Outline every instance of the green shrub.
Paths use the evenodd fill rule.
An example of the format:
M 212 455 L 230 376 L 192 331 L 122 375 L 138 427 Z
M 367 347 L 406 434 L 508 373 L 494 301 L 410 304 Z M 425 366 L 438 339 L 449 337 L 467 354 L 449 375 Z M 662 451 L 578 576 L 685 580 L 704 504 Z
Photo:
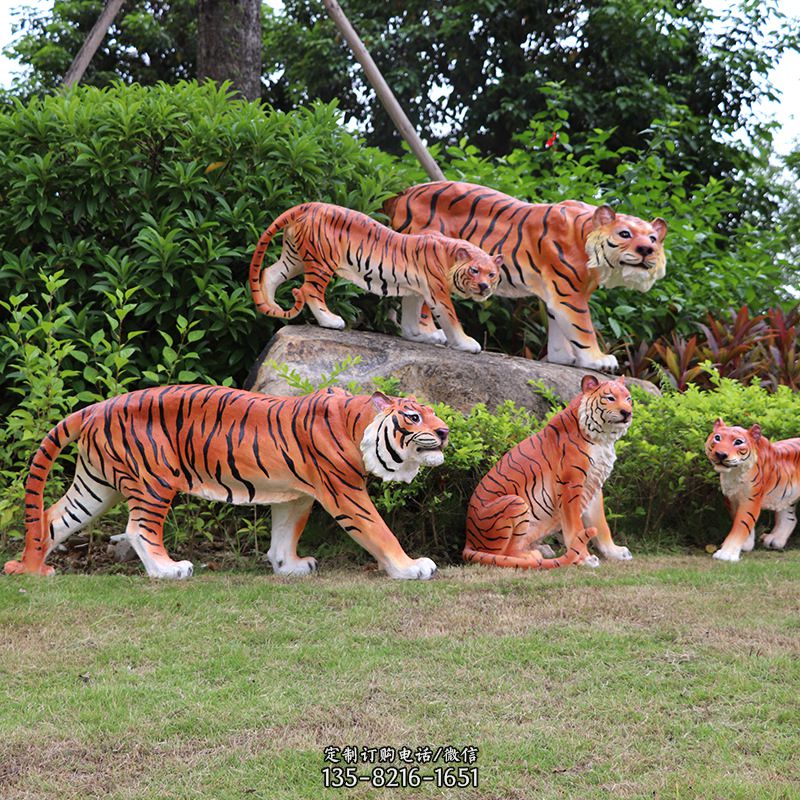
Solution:
M 303 201 L 323 200 L 370 212 L 406 184 L 392 158 L 367 147 L 342 128 L 336 107 L 319 104 L 287 114 L 235 99 L 225 88 L 181 82 L 178 86 L 116 86 L 103 90 L 87 87 L 18 104 L 0 115 L 0 274 L 4 297 L 24 295 L 30 313 L 18 319 L 23 339 L 46 309 L 38 276 L 62 271 L 65 282 L 52 297 L 64 317 L 59 333 L 75 349 L 90 342 L 90 357 L 79 362 L 67 352 L 60 367 L 70 371 L 69 392 L 93 394 L 97 384 L 94 336 L 118 340 L 123 324 L 116 314 L 125 306 L 126 349 L 117 356 L 127 361 L 133 387 L 172 381 L 241 381 L 280 322 L 256 314 L 246 283 L 250 257 L 260 233 L 285 209 Z M 18 355 L 5 344 L 0 350 L 0 413 L 12 408 L 10 364 Z M 359 313 L 350 300 L 361 292 L 346 284 L 333 291 L 332 305 L 350 321 Z M 0 309 L 0 337 L 8 333 L 11 313 Z

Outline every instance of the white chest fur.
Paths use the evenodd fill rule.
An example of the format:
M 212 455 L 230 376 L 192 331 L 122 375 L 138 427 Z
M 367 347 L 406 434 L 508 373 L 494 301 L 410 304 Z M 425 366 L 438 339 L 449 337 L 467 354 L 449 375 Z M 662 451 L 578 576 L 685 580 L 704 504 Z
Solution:
M 595 496 L 602 488 L 612 471 L 616 458 L 614 442 L 592 444 L 590 453 L 591 459 L 585 483 L 585 489 L 583 497 L 583 509 L 589 505 Z
M 752 483 L 751 468 L 749 464 L 742 468 L 728 470 L 720 473 L 720 479 L 721 489 L 724 495 L 729 499 L 737 502 L 747 498 L 752 489 Z

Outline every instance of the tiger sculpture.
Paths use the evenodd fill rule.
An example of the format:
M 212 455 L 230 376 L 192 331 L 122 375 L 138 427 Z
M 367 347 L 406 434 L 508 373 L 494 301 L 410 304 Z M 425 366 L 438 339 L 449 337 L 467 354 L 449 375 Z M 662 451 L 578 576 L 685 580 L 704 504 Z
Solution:
M 315 500 L 394 578 L 428 579 L 437 571 L 430 558 L 409 558 L 372 503 L 366 488 L 367 472 L 387 480 L 411 481 L 421 467 L 441 465 L 449 430 L 430 408 L 410 398 L 396 399 L 377 392 L 371 396 L 353 396 L 340 389 L 322 390 L 300 398 L 270 396 L 218 386 L 184 385 L 142 389 L 95 404 L 69 415 L 49 432 L 32 458 L 25 489 L 26 537 L 22 559 L 5 563 L 5 573 L 53 574 L 45 559 L 62 540 L 81 529 L 124 497 L 130 510 L 125 534 L 151 577 L 180 579 L 192 576 L 193 566 L 189 561 L 173 562 L 163 544 L 163 524 L 177 492 L 238 504 L 271 504 L 272 534 L 268 557 L 278 575 L 305 575 L 317 569 L 314 557 L 297 557 L 296 546 Z M 63 447 L 78 439 L 77 460 L 73 483 L 61 499 L 44 511 L 43 497 L 50 468 Z
M 762 537 L 762 542 L 767 548 L 778 549 L 784 548 L 796 525 L 797 519 L 795 506 L 800 498 L 800 437 L 771 443 L 763 434 L 757 424 L 748 429 L 728 426 L 719 417 L 705 443 L 706 455 L 720 478 L 721 488 L 733 520 L 732 528 L 719 549 L 712 554 L 714 558 L 725 561 L 738 561 L 742 551 L 749 552 L 754 548 L 756 522 L 763 509 L 775 511 L 775 523 L 771 532 Z
M 480 352 L 481 345 L 463 332 L 450 295 L 484 302 L 498 285 L 501 256 L 491 257 L 473 244 L 449 238 L 435 232 L 405 237 L 361 213 L 330 204 L 314 202 L 295 206 L 278 217 L 261 236 L 251 261 L 249 278 L 252 297 L 259 311 L 270 316 L 291 319 L 307 304 L 319 324 L 327 328 L 344 329 L 345 321 L 330 311 L 325 302 L 325 292 L 334 273 L 375 294 L 402 297 L 401 331 L 404 338 L 414 341 L 443 344 L 468 352 Z M 296 301 L 291 309 L 285 310 L 276 304 L 275 293 L 280 284 L 302 273 L 305 277 L 302 287 L 292 290 Z M 275 233 L 284 229 L 281 256 L 277 262 L 262 270 L 265 252 Z M 419 326 L 423 304 L 428 306 L 441 329 L 424 330 Z
M 617 358 L 600 350 L 588 307 L 591 294 L 599 286 L 624 286 L 646 291 L 665 274 L 666 260 L 663 245 L 668 223 L 658 217 L 649 223 L 631 215 L 616 214 L 609 205 L 595 206 L 570 200 L 554 204 L 530 204 L 484 186 L 448 181 L 417 185 L 387 201 L 384 207 L 393 228 L 402 233 L 417 234 L 430 229 L 472 242 L 491 254 L 504 256 L 496 295 L 509 297 L 536 295 L 544 301 L 549 319 L 546 357 L 550 362 L 600 370 L 616 370 Z M 430 321 L 423 318 L 422 327 L 430 326 Z
M 632 419 L 632 400 L 623 378 L 601 382 L 587 374 L 582 380 L 580 393 L 539 432 L 525 439 L 506 453 L 478 484 L 469 503 L 466 526 L 466 544 L 461 555 L 465 561 L 497 566 L 545 569 L 576 563 L 599 566 L 598 556 L 588 554 L 587 543 L 591 538 L 601 554 L 610 559 L 628 560 L 632 558 L 629 549 L 614 543 L 605 517 L 602 488 L 615 463 L 615 442 L 627 431 Z M 552 558 L 550 547 L 540 544 L 542 539 L 560 530 L 567 550 L 562 558 Z

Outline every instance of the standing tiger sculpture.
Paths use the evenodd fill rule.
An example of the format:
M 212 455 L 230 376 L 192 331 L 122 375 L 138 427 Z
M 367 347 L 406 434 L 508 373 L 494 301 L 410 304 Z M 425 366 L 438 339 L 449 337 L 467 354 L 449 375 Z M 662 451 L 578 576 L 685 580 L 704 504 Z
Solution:
M 726 561 L 738 561 L 742 551 L 749 552 L 754 548 L 756 522 L 763 509 L 775 511 L 775 523 L 772 531 L 761 538 L 767 548 L 781 549 L 785 546 L 796 525 L 797 520 L 795 507 L 800 499 L 800 437 L 771 443 L 762 433 L 758 424 L 748 429 L 727 426 L 719 417 L 705 444 L 706 455 L 720 478 L 720 484 L 733 520 L 732 528 L 720 548 L 713 553 L 714 558 Z
M 343 330 L 345 321 L 330 311 L 325 302 L 325 292 L 334 273 L 375 294 L 402 296 L 401 330 L 403 337 L 413 341 L 443 344 L 468 352 L 480 352 L 480 344 L 464 333 L 451 299 L 450 294 L 482 302 L 491 295 L 498 283 L 502 256 L 491 257 L 477 246 L 432 232 L 408 237 L 399 234 L 361 213 L 330 204 L 312 202 L 293 207 L 278 217 L 261 236 L 251 261 L 249 278 L 252 297 L 259 311 L 274 317 L 292 319 L 307 304 L 320 326 Z M 275 300 L 275 292 L 281 284 L 302 273 L 305 277 L 302 287 L 293 290 L 295 302 L 290 310 L 280 309 Z M 277 262 L 262 271 L 264 255 L 271 240 L 280 229 L 284 230 L 281 256 Z M 442 330 L 420 328 L 421 313 L 425 303 Z
M 582 379 L 581 392 L 539 432 L 524 440 L 508 451 L 478 484 L 469 503 L 466 527 L 466 544 L 462 554 L 465 561 L 498 566 L 544 569 L 579 563 L 591 566 L 600 565 L 596 555 L 588 555 L 587 542 L 594 537 L 594 545 L 605 558 L 623 560 L 632 559 L 629 549 L 614 543 L 605 517 L 602 488 L 615 463 L 615 443 L 627 430 L 632 420 L 632 400 L 622 378 L 601 382 L 589 374 Z M 560 558 L 549 558 L 550 548 L 540 544 L 543 538 L 560 530 L 568 552 Z
M 663 246 L 668 224 L 659 217 L 649 223 L 630 215 L 616 214 L 608 205 L 596 206 L 570 200 L 554 204 L 530 204 L 486 187 L 466 183 L 446 181 L 418 185 L 387 201 L 384 208 L 395 231 L 412 234 L 433 230 L 474 243 L 491 254 L 504 256 L 496 295 L 508 297 L 538 296 L 545 302 L 549 319 L 547 357 L 551 362 L 601 370 L 617 369 L 617 358 L 600 350 L 589 310 L 590 295 L 599 286 L 624 286 L 646 291 L 665 274 L 666 261 Z
M 49 432 L 32 458 L 25 489 L 26 537 L 22 559 L 5 563 L 5 573 L 53 574 L 53 568 L 45 564 L 48 554 L 61 542 L 124 498 L 129 506 L 126 536 L 152 578 L 190 578 L 194 568 L 189 561 L 173 562 L 163 544 L 163 524 L 177 492 L 239 504 L 271 504 L 272 534 L 268 557 L 278 575 L 305 575 L 317 569 L 314 557 L 299 558 L 295 548 L 316 499 L 392 578 L 428 579 L 436 572 L 436 565 L 428 558 L 409 559 L 366 493 L 367 472 L 386 480 L 411 481 L 421 467 L 441 465 L 449 430 L 430 408 L 411 399 L 390 398 L 378 392 L 371 396 L 352 396 L 340 389 L 322 390 L 301 398 L 276 397 L 223 387 L 186 385 L 146 389 L 115 397 L 71 414 Z M 44 491 L 51 466 L 62 449 L 78 439 L 76 471 L 71 486 L 61 500 L 44 510 Z

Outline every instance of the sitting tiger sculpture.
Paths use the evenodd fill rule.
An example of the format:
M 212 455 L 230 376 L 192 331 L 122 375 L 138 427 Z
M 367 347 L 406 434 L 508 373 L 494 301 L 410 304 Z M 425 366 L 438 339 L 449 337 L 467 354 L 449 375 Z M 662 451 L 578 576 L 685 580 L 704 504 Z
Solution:
M 292 319 L 307 304 L 320 326 L 343 330 L 345 321 L 330 311 L 325 302 L 325 292 L 334 273 L 377 295 L 402 297 L 401 333 L 405 339 L 444 345 L 468 352 L 480 352 L 480 344 L 464 333 L 451 299 L 450 294 L 482 302 L 491 295 L 498 283 L 501 257 L 492 257 L 474 245 L 435 233 L 405 237 L 361 213 L 330 204 L 314 202 L 293 207 L 278 217 L 261 236 L 251 261 L 249 278 L 252 297 L 259 311 L 271 316 Z M 305 277 L 302 287 L 293 290 L 295 302 L 290 310 L 280 309 L 275 300 L 275 292 L 281 284 L 302 273 Z M 280 229 L 284 230 L 281 256 L 277 262 L 261 272 L 264 255 L 271 240 Z M 423 304 L 428 305 L 442 330 L 420 328 Z
M 429 558 L 409 559 L 373 504 L 366 490 L 367 472 L 386 480 L 411 481 L 421 467 L 441 465 L 449 430 L 431 409 L 410 398 L 396 400 L 377 392 L 371 396 L 353 396 L 340 389 L 322 390 L 300 398 L 276 397 L 218 386 L 186 385 L 151 388 L 118 396 L 71 414 L 49 432 L 32 458 L 25 489 L 26 537 L 22 559 L 5 563 L 5 573 L 53 574 L 45 559 L 58 544 L 125 498 L 130 512 L 125 534 L 151 577 L 182 579 L 193 575 L 190 561 L 173 562 L 163 544 L 163 524 L 177 492 L 239 504 L 271 504 L 272 534 L 268 557 L 278 575 L 305 575 L 317 569 L 314 557 L 299 558 L 295 548 L 316 499 L 392 578 L 430 579 L 437 567 Z M 51 467 L 62 448 L 78 439 L 76 471 L 71 486 L 61 499 L 44 511 L 43 496 Z
M 497 566 L 545 569 L 577 563 L 598 567 L 598 557 L 587 553 L 587 543 L 591 538 L 601 554 L 610 559 L 628 560 L 632 558 L 629 549 L 614 543 L 605 517 L 602 488 L 615 463 L 615 443 L 627 430 L 632 420 L 632 400 L 623 378 L 601 382 L 588 374 L 582 380 L 580 393 L 539 432 L 525 439 L 506 453 L 478 484 L 469 503 L 466 527 L 466 544 L 462 554 L 465 561 Z M 540 544 L 543 538 L 560 530 L 567 550 L 562 558 L 553 558 L 550 548 Z
M 749 552 L 754 548 L 756 522 L 763 509 L 775 511 L 775 523 L 772 531 L 761 538 L 766 548 L 783 549 L 797 524 L 795 506 L 800 498 L 800 437 L 772 443 L 762 435 L 760 426 L 754 425 L 748 429 L 728 426 L 719 417 L 705 443 L 706 455 L 720 478 L 721 489 L 733 519 L 733 526 L 720 548 L 713 553 L 714 558 L 726 561 L 738 561 L 742 551 Z
M 614 370 L 618 366 L 616 358 L 601 351 L 590 315 L 589 300 L 597 286 L 624 286 L 646 291 L 665 274 L 666 261 L 663 246 L 668 224 L 659 217 L 649 223 L 630 215 L 616 214 L 608 204 L 598 207 L 571 200 L 553 204 L 530 204 L 483 186 L 447 181 L 416 185 L 383 205 L 393 228 L 400 232 L 412 234 L 433 230 L 474 243 L 491 254 L 504 256 L 496 295 L 507 297 L 538 296 L 545 302 L 549 319 L 547 361 L 600 370 Z

